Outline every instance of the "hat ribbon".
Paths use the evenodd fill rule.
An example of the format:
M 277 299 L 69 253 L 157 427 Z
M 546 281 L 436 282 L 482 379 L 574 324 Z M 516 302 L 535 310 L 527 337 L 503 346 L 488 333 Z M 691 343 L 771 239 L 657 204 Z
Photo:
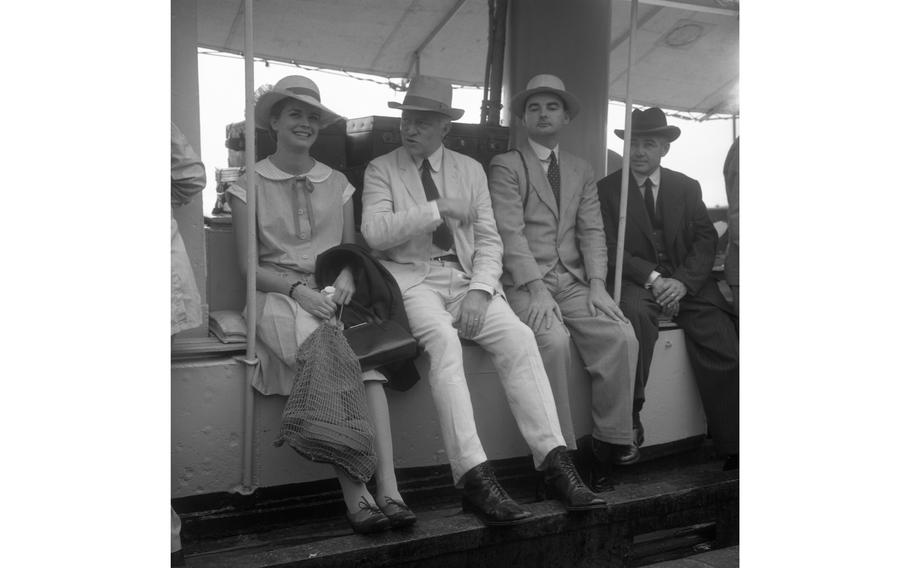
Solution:
M 445 111 L 452 110 L 449 106 L 441 102 L 431 99 L 416 95 L 406 95 L 402 104 L 407 105 L 419 106 L 430 109 L 437 109 L 441 111 Z
M 316 100 L 321 102 L 320 98 L 319 93 L 311 89 L 303 87 L 288 87 L 284 90 L 293 93 L 297 95 L 308 96 Z

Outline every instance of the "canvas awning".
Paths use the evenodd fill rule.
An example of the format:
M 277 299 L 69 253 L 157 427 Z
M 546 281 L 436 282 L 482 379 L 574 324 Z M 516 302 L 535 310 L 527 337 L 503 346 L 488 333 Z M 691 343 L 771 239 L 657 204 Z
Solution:
M 458 84 L 482 86 L 486 59 L 489 10 L 487 0 L 256 0 L 253 10 L 255 57 L 394 78 L 408 77 L 418 72 L 444 78 Z M 633 102 L 682 111 L 716 113 L 738 113 L 738 0 L 640 0 L 638 29 L 634 51 Z M 243 53 L 243 0 L 197 0 L 199 47 L 237 53 Z M 630 4 L 628 0 L 614 0 L 611 30 L 610 97 L 622 101 L 626 76 Z M 571 30 L 567 30 L 567 41 L 571 41 Z

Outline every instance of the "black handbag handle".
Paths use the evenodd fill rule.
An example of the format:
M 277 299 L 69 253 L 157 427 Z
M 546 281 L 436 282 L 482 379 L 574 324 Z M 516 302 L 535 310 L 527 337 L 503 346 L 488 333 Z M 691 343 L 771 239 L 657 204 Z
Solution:
M 355 316 L 362 322 L 368 322 L 377 323 L 383 320 L 375 315 L 370 309 L 352 300 L 348 305 L 349 307 L 349 313 L 354 311 Z M 338 322 L 342 324 L 342 314 L 344 313 L 345 305 L 340 303 L 336 309 L 336 317 Z

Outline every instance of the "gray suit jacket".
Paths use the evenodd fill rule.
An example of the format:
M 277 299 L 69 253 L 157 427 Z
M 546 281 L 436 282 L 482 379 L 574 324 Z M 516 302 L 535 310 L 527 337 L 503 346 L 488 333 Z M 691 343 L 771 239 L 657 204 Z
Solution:
M 517 150 L 495 156 L 490 163 L 490 189 L 495 217 L 504 244 L 503 281 L 507 286 L 522 286 L 547 274 L 559 261 L 580 281 L 588 283 L 590 278 L 607 278 L 607 252 L 600 205 L 592 169 L 588 163 L 564 151 L 560 151 L 560 199 L 558 211 L 556 202 L 539 160 L 528 143 L 524 141 Z

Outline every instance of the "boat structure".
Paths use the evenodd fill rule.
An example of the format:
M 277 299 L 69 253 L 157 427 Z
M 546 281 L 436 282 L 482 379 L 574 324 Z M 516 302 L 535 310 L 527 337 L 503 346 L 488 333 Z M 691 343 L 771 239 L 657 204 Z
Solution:
M 199 199 L 175 212 L 193 267 L 209 326 L 179 333 L 171 343 L 171 505 L 180 517 L 187 567 L 360 566 L 638 566 L 738 546 L 739 473 L 723 470 L 715 455 L 680 328 L 666 321 L 656 345 L 642 420 L 648 426 L 640 463 L 619 469 L 617 490 L 606 494 L 608 508 L 587 515 L 568 514 L 558 501 L 543 498 L 527 445 L 520 435 L 489 357 L 475 344 L 464 342 L 465 366 L 479 435 L 504 487 L 535 514 L 534 521 L 506 530 L 489 528 L 462 510 L 454 487 L 428 382 L 422 379 L 407 391 L 387 391 L 400 488 L 420 520 L 413 529 L 370 536 L 354 534 L 344 520 L 344 506 L 333 468 L 304 459 L 286 445 L 275 446 L 286 397 L 261 395 L 251 387 L 249 368 L 253 363 L 242 313 L 249 287 L 240 275 L 230 216 L 205 212 Z M 557 73 L 584 103 L 584 117 L 567 129 L 560 146 L 590 162 L 598 179 L 618 167 L 607 147 L 608 100 L 662 108 L 699 119 L 738 120 L 738 0 L 306 0 L 175 0 L 171 3 L 172 120 L 197 149 L 200 141 L 198 52 L 209 49 L 246 57 L 248 100 L 259 85 L 252 76 L 252 59 L 369 74 L 403 85 L 418 73 L 485 89 L 480 124 L 455 123 L 444 144 L 487 165 L 493 156 L 514 146 L 522 126 L 508 113 L 507 102 L 535 73 Z M 360 194 L 366 163 L 400 144 L 397 114 L 352 118 L 321 131 L 313 156 L 345 174 Z M 581 473 L 590 466 L 591 384 L 576 353 L 570 393 Z M 268 153 L 268 144 L 247 121 L 225 126 L 225 162 L 242 169 Z M 713 221 L 726 220 L 726 209 L 710 210 Z M 416 361 L 424 377 L 429 364 L 424 353 Z

